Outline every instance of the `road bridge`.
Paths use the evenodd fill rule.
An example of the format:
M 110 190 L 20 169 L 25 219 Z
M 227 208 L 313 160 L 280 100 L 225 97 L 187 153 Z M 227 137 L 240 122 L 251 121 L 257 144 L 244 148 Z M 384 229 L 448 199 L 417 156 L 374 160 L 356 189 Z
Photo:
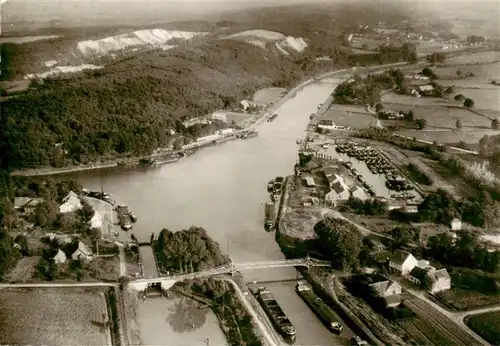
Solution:
M 264 269 L 302 266 L 303 267 L 329 267 L 330 263 L 326 261 L 321 261 L 308 257 L 300 259 L 291 259 L 279 260 L 261 261 L 237 263 L 229 263 L 221 266 L 200 271 L 186 274 L 158 277 L 153 277 L 137 279 L 129 282 L 128 286 L 137 291 L 142 291 L 152 284 L 161 284 L 161 287 L 166 290 L 170 288 L 177 282 L 225 274 L 233 274 L 238 271 Z

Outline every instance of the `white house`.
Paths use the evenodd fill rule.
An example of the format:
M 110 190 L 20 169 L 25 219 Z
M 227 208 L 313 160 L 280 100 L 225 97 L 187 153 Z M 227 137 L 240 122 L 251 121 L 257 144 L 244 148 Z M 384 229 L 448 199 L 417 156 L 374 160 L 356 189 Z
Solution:
M 53 258 L 55 264 L 62 264 L 66 262 L 67 261 L 67 257 L 63 251 L 60 248 L 57 253 Z
M 343 179 L 339 179 L 338 181 L 331 186 L 330 190 L 325 196 L 325 198 L 326 202 L 330 204 L 335 206 L 338 202 L 348 200 L 350 196 L 350 192 L 348 187 L 345 183 Z
M 306 177 L 302 180 L 304 181 L 306 186 L 309 187 L 315 187 L 315 182 L 313 178 L 314 177 L 307 176 L 309 177 Z
M 240 103 L 240 104 L 245 112 L 247 110 L 250 108 L 265 109 L 267 106 L 267 104 L 254 101 L 250 100 L 242 100 Z
M 43 201 L 44 200 L 40 198 L 20 197 L 15 197 L 14 202 L 14 210 L 16 210 L 27 214 L 31 213 L 36 209 L 37 205 Z
M 394 307 L 398 306 L 401 302 L 400 296 L 399 296 L 402 292 L 402 287 L 397 283 L 393 281 L 388 280 L 384 281 L 378 282 L 368 285 L 373 289 L 375 294 L 385 300 L 388 307 Z
M 452 231 L 457 231 L 462 229 L 462 223 L 460 219 L 456 218 L 454 218 L 450 223 L 450 227 Z
M 356 186 L 351 189 L 351 193 L 352 197 L 357 198 L 363 201 L 368 200 L 370 197 L 361 187 L 356 185 Z
M 418 89 L 419 89 L 421 93 L 422 92 L 426 93 L 431 92 L 435 89 L 434 88 L 432 85 L 421 85 L 423 86 L 419 86 Z
M 409 252 L 399 249 L 394 252 L 389 261 L 389 266 L 393 271 L 402 276 L 406 276 L 417 266 L 418 262 L 416 258 Z
M 431 266 L 424 267 L 416 266 L 411 272 L 408 276 L 408 280 L 418 285 L 421 285 L 425 277 L 427 277 L 429 284 L 428 291 L 433 294 L 447 290 L 451 288 L 451 279 L 446 269 L 444 268 L 437 270 Z
M 320 120 L 317 126 L 318 128 L 329 131 L 338 129 L 337 128 L 337 127 L 333 121 L 331 120 L 325 119 L 321 119 L 323 120 Z
M 432 282 L 431 288 L 429 290 L 432 294 L 439 292 L 447 290 L 451 288 L 451 278 L 449 274 L 445 268 L 440 269 L 432 271 L 430 274 Z
M 101 229 L 103 225 L 103 218 L 101 214 L 99 212 L 95 211 L 93 216 L 89 222 L 90 224 L 90 228 L 93 229 Z
M 78 259 L 87 261 L 92 259 L 92 253 L 90 250 L 84 243 L 80 242 L 78 243 L 78 247 L 76 250 L 71 256 L 73 260 L 78 260 Z
M 74 212 L 83 208 L 82 204 L 78 196 L 75 192 L 71 191 L 70 191 L 67 196 L 63 199 L 63 203 L 59 208 L 59 212 L 61 213 L 65 213 Z

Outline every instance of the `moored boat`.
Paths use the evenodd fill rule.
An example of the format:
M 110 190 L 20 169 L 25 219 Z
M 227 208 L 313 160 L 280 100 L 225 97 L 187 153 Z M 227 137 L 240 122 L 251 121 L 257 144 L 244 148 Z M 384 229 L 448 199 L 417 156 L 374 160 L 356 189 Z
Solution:
M 334 313 L 328 305 L 319 297 L 315 293 L 311 287 L 302 282 L 298 282 L 295 288 L 297 293 L 306 303 L 328 329 L 333 332 L 339 334 L 343 331 L 343 326 L 337 319 Z
M 259 288 L 255 294 L 260 304 L 261 304 L 272 323 L 274 327 L 286 340 L 292 343 L 296 341 L 296 329 L 278 304 L 272 293 L 264 287 Z

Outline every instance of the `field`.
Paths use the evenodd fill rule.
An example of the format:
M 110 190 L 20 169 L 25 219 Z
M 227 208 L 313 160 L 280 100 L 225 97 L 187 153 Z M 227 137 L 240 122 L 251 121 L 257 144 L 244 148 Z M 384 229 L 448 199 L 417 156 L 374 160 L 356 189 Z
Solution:
M 457 310 L 467 310 L 479 308 L 489 306 L 500 303 L 500 295 L 494 294 L 486 294 L 477 291 L 458 288 L 452 288 L 452 289 L 441 293 L 438 295 L 438 299 L 443 301 L 448 306 Z
M 61 36 L 53 35 L 47 35 L 43 36 L 37 36 L 11 37 L 6 37 L 0 38 L 0 44 L 7 43 L 13 43 L 20 44 L 44 40 L 54 39 L 59 37 Z
M 284 88 L 270 87 L 272 88 L 265 88 L 257 91 L 253 96 L 253 101 L 257 102 L 266 103 L 268 103 L 267 104 L 276 102 L 287 90 Z
M 456 324 L 424 302 L 418 299 L 408 299 L 404 301 L 404 305 L 413 311 L 417 316 L 413 318 L 399 321 L 398 323 L 418 344 L 425 345 L 473 345 L 478 344 L 476 340 L 464 331 Z
M 364 107 L 349 106 L 339 105 L 333 105 L 320 119 L 332 120 L 336 125 L 344 126 L 348 126 L 352 128 L 364 128 L 369 127 L 372 122 L 374 121 L 374 117 L 364 109 Z
M 80 289 L 52 288 L 50 289 L 4 289 L 0 291 L 0 318 L 2 322 L 0 326 L 0 344 L 65 345 L 111 345 L 111 340 L 109 327 L 103 327 L 107 318 L 106 298 L 103 291 L 94 289 Z
M 460 311 L 475 309 L 493 305 L 500 303 L 500 295 L 497 291 L 497 278 L 494 276 L 489 276 L 479 271 L 467 270 L 456 270 L 449 272 L 453 283 L 452 289 L 438 294 L 434 296 L 448 308 Z
M 459 131 L 446 130 L 444 131 L 423 131 L 401 130 L 397 131 L 398 134 L 410 137 L 414 137 L 420 140 L 432 142 L 436 141 L 441 144 L 454 144 L 458 143 L 462 141 L 468 144 L 477 144 L 482 137 L 486 135 L 491 136 L 500 134 L 498 130 L 486 129 L 481 130 Z
M 287 212 L 283 220 L 283 228 L 288 236 L 304 240 L 307 239 L 313 239 L 315 236 L 314 227 L 322 218 L 322 213 L 318 210 L 316 211 L 308 210 L 306 211 L 299 211 Z
M 500 345 L 500 324 L 498 323 L 500 319 L 500 311 L 491 312 L 472 316 L 466 320 L 466 324 L 479 335 L 487 341 L 493 345 Z
M 448 65 L 455 65 L 478 64 L 483 64 L 492 62 L 496 62 L 500 60 L 500 52 L 496 51 L 490 51 L 484 52 L 475 53 L 467 55 L 457 56 L 446 59 L 445 64 Z

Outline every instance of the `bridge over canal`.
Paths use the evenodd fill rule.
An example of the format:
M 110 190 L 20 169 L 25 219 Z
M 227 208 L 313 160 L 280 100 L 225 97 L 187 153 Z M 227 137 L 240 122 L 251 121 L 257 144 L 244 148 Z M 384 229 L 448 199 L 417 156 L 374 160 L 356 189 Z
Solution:
M 196 272 L 186 274 L 167 276 L 142 278 L 131 281 L 128 285 L 131 288 L 137 291 L 142 291 L 152 284 L 161 284 L 163 289 L 170 289 L 176 282 L 225 274 L 233 274 L 238 271 L 251 270 L 274 268 L 293 267 L 300 266 L 309 268 L 312 267 L 329 267 L 331 263 L 307 257 L 306 258 L 278 260 L 260 261 L 237 263 L 229 263 L 225 265 Z

